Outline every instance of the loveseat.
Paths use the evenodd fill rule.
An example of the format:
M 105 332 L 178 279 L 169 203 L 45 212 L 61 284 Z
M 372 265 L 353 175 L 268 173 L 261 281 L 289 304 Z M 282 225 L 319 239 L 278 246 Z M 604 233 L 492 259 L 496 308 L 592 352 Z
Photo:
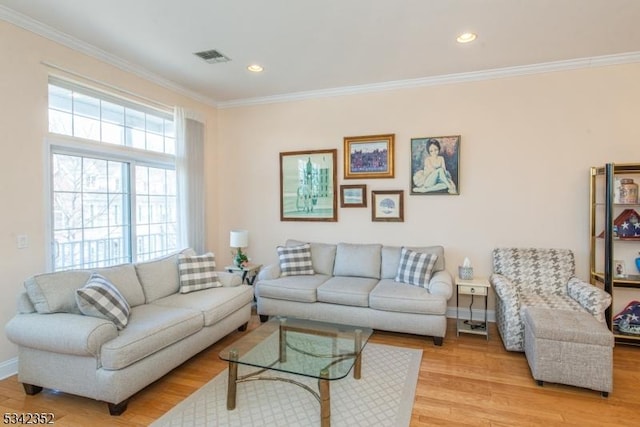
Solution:
M 443 246 L 417 247 L 400 247 L 377 244 L 321 243 L 308 243 L 296 240 L 288 240 L 284 246 L 278 247 L 279 262 L 265 267 L 260 272 L 254 286 L 257 300 L 257 311 L 262 321 L 273 315 L 286 316 L 354 325 L 389 331 L 431 336 L 436 345 L 441 345 L 446 332 L 447 321 L 446 317 L 447 301 L 452 295 L 452 277 L 445 269 L 444 250 Z
M 96 269 L 91 271 L 68 271 L 37 275 L 25 281 L 26 291 L 19 296 L 18 313 L 5 327 L 9 339 L 18 346 L 18 377 L 27 394 L 36 394 L 44 387 L 107 402 L 111 415 L 118 415 L 125 411 L 130 396 L 161 377 L 193 356 L 236 329 L 244 330 L 250 318 L 254 290 L 242 283 L 240 277 L 227 273 L 214 271 L 215 261 L 212 254 L 197 256 L 190 249 L 157 260 Z M 92 306 L 86 303 L 99 301 Z

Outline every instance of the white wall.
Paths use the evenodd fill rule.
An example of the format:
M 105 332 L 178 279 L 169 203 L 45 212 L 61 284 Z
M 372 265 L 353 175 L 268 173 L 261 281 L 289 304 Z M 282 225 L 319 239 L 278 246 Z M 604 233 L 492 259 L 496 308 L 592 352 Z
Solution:
M 588 280 L 589 222 L 589 167 L 607 162 L 640 162 L 639 129 L 635 123 L 640 115 L 639 65 L 624 65 L 420 88 L 225 109 L 219 111 L 220 172 L 226 179 L 221 191 L 219 235 L 224 237 L 231 228 L 241 227 L 250 230 L 249 254 L 256 263 L 276 262 L 275 247 L 289 238 L 327 242 L 378 242 L 386 244 L 445 245 L 447 270 L 454 272 L 466 255 L 473 261 L 476 275 L 491 274 L 491 249 L 500 246 L 560 247 L 574 249 L 577 259 L 577 275 Z M 368 190 L 405 189 L 405 223 L 371 223 L 371 209 L 339 208 L 337 223 L 283 222 L 279 220 L 279 152 L 338 148 L 338 184 L 366 183 Z M 460 196 L 410 195 L 410 138 L 461 134 Z M 395 133 L 396 178 L 390 179 L 343 180 L 343 136 Z M 229 258 L 227 240 L 217 242 L 217 252 Z
M 478 275 L 490 274 L 490 253 L 493 247 L 506 245 L 568 247 L 576 252 L 579 276 L 588 278 L 588 167 L 609 162 L 639 162 L 639 130 L 634 124 L 640 111 L 640 65 L 625 65 L 478 82 L 217 110 L 1 21 L 0 48 L 4 62 L 0 68 L 0 143 L 4 151 L 0 161 L 0 185 L 3 207 L 0 213 L 0 264 L 1 280 L 0 324 L 4 325 L 15 314 L 15 300 L 26 277 L 45 271 L 45 238 L 44 141 L 47 125 L 47 78 L 50 70 L 39 62 L 47 61 L 169 105 L 181 105 L 205 115 L 207 123 L 206 167 L 207 190 L 207 246 L 216 252 L 220 265 L 231 261 L 227 236 L 230 229 L 244 227 L 252 232 L 249 253 L 255 262 L 275 262 L 275 247 L 289 237 L 324 242 L 379 242 L 387 244 L 444 244 L 447 264 L 452 273 L 465 256 L 472 258 Z M 279 222 L 279 151 L 338 148 L 338 183 L 367 183 L 368 190 L 405 189 L 405 223 L 372 223 L 370 209 L 339 209 L 337 223 Z M 461 134 L 460 196 L 409 196 L 409 138 Z M 396 179 L 343 180 L 342 159 L 343 136 L 396 133 Z M 16 355 L 16 347 L 0 334 L 0 369 Z M 29 248 L 16 249 L 16 235 L 28 234 Z
M 2 60 L 0 71 L 0 144 L 2 151 L 0 158 L 0 198 L 2 205 L 0 212 L 0 293 L 0 325 L 4 326 L 15 313 L 17 296 L 23 289 L 23 280 L 30 276 L 45 271 L 45 214 L 44 209 L 46 198 L 43 175 L 45 139 L 47 128 L 47 91 L 48 75 L 52 70 L 39 62 L 45 61 L 168 105 L 179 105 L 199 113 L 207 123 L 206 157 L 215 158 L 216 110 L 147 81 L 52 42 L 0 20 L 0 53 Z M 3 373 L 3 369 L 17 353 L 17 348 L 7 340 L 4 333 L 0 333 L 0 378 Z M 30 245 L 25 249 L 17 249 L 15 237 L 20 234 L 27 234 Z M 209 170 L 208 175 L 208 194 L 215 199 L 216 191 L 216 181 Z M 217 214 L 215 210 L 207 214 L 216 223 Z M 207 198 L 207 206 L 211 209 L 214 204 Z M 214 231 L 210 235 L 214 241 Z

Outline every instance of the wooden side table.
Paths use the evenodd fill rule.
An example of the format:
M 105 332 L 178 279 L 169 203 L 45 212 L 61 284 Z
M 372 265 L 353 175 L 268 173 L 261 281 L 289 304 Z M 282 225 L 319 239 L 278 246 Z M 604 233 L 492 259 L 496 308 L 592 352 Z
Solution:
M 243 267 L 238 267 L 234 265 L 225 266 L 225 270 L 230 273 L 237 273 L 241 275 L 242 279 L 242 283 L 246 283 L 251 286 L 253 285 L 262 266 L 261 264 L 249 264 Z
M 488 294 L 491 286 L 486 278 L 477 278 L 466 280 L 456 277 L 456 307 L 457 329 L 457 337 L 461 333 L 466 333 L 486 336 L 488 341 L 489 338 L 487 315 L 488 307 Z M 484 321 L 473 321 L 473 306 L 475 295 L 484 298 Z M 469 319 L 461 319 L 459 315 L 460 306 L 459 295 L 470 295 L 472 299 L 469 309 Z

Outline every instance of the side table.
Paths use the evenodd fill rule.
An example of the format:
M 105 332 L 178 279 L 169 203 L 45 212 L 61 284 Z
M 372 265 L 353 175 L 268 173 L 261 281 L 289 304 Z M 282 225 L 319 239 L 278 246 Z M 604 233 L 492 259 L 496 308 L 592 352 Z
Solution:
M 456 307 L 457 329 L 457 337 L 461 333 L 466 333 L 486 336 L 488 341 L 489 338 L 487 315 L 488 307 L 488 294 L 491 286 L 487 279 L 483 278 L 477 278 L 466 280 L 456 276 Z M 473 320 L 473 303 L 476 296 L 484 298 L 484 317 L 483 321 Z M 469 307 L 469 319 L 461 319 L 459 315 L 460 306 L 459 295 L 471 295 L 471 303 Z
M 242 283 L 246 283 L 251 286 L 253 285 L 262 266 L 261 264 L 249 264 L 243 267 L 238 267 L 234 265 L 224 266 L 225 270 L 230 273 L 236 273 L 240 274 L 242 279 Z

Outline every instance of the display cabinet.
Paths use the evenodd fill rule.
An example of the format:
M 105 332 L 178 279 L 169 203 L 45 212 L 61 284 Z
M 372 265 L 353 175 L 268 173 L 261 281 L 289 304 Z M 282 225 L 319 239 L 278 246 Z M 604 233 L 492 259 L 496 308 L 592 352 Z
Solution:
M 634 301 L 640 301 L 640 273 L 637 258 L 640 257 L 640 224 L 638 217 L 640 206 L 638 202 L 637 183 L 640 179 L 640 164 L 617 164 L 609 163 L 601 167 L 591 167 L 590 181 L 590 280 L 592 284 L 604 288 L 612 297 L 612 303 L 607 312 L 607 323 L 618 342 L 640 345 L 640 334 L 631 332 L 626 327 L 620 328 L 614 323 L 614 317 Z

